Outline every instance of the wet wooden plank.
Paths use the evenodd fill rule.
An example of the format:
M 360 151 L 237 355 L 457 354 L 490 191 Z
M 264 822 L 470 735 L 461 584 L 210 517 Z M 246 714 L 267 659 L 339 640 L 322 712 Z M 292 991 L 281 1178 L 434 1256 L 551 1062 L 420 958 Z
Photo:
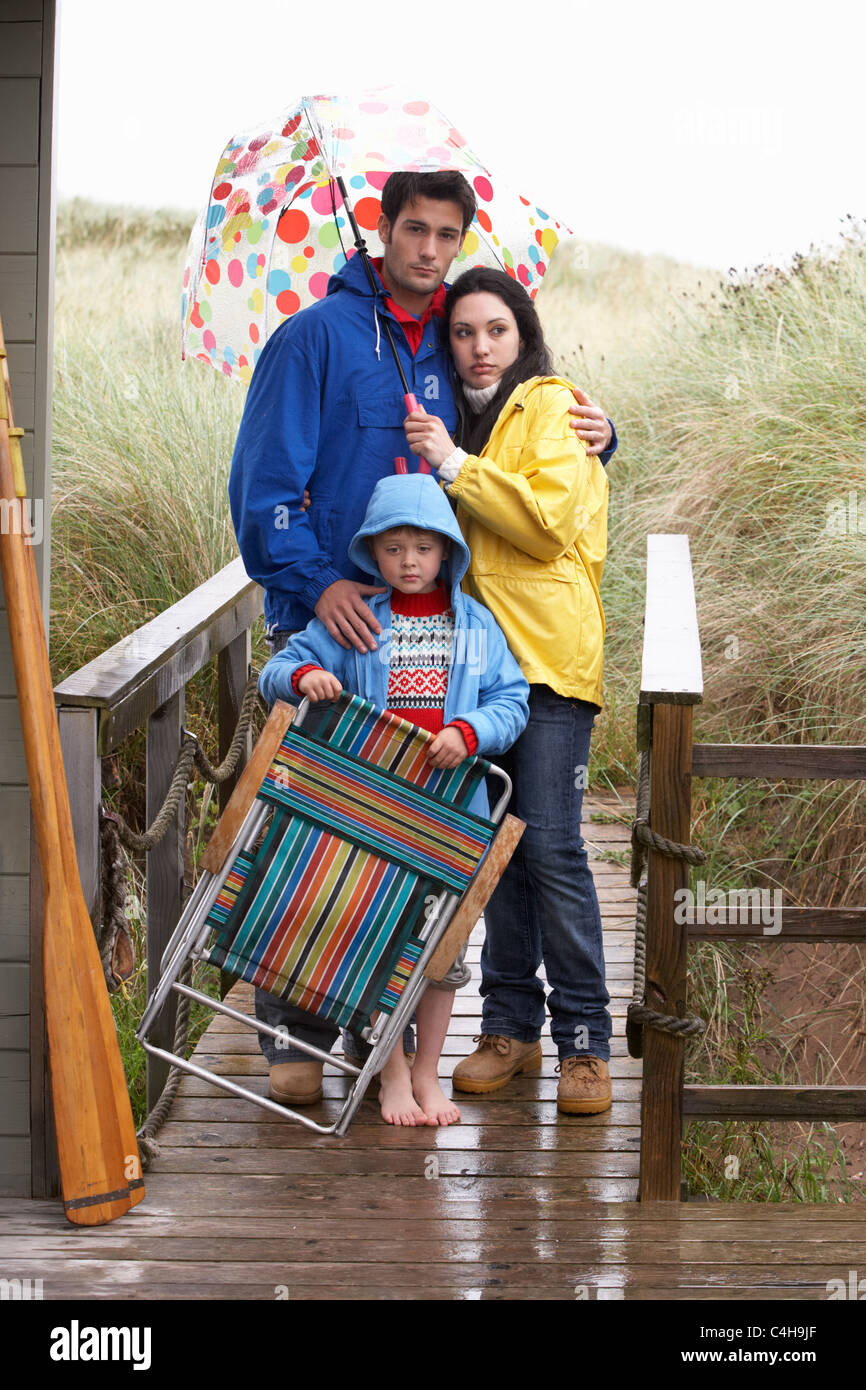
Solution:
M 387 1153 L 399 1150 L 417 1151 L 419 1141 L 425 1149 L 434 1144 L 437 1154 L 447 1150 L 469 1150 L 486 1152 L 519 1153 L 525 1148 L 527 1135 L 514 1133 L 504 1125 L 470 1124 L 462 1123 L 443 1127 L 431 1126 L 405 1127 L 384 1125 L 375 1113 L 368 1113 L 351 1126 L 346 1136 L 338 1141 L 342 1153 L 371 1150 Z M 294 1125 L 263 1118 L 222 1122 L 216 1120 L 185 1122 L 176 1119 L 159 1143 L 163 1154 L 172 1149 L 251 1148 L 282 1151 L 295 1147 L 297 1142 Z M 537 1144 L 547 1152 L 637 1152 L 640 1138 L 639 1129 L 613 1125 L 589 1127 L 579 1124 L 580 1117 L 572 1117 L 579 1123 L 559 1126 L 553 1122 L 537 1138 Z M 311 1132 L 306 1147 L 330 1152 L 333 1148 L 333 1138 Z
M 388 1234 L 380 1219 L 376 1233 L 352 1240 L 344 1232 L 301 1235 L 295 1232 L 257 1236 L 190 1236 L 180 1232 L 156 1234 L 106 1232 L 100 1242 L 100 1258 L 117 1262 L 176 1262 L 217 1263 L 228 1257 L 229 1263 L 263 1265 L 270 1261 L 289 1269 L 302 1261 L 310 1266 L 393 1265 L 461 1266 L 483 1264 L 510 1267 L 537 1263 L 553 1269 L 604 1265 L 609 1278 L 616 1269 L 626 1281 L 640 1284 L 645 1268 L 656 1270 L 672 1264 L 669 1241 L 611 1235 L 607 1241 L 587 1231 L 577 1238 L 532 1230 L 524 1233 L 507 1232 L 495 1239 L 485 1231 L 460 1237 L 457 1221 L 448 1232 L 436 1237 L 430 1231 Z M 764 1242 L 692 1242 L 679 1269 L 696 1282 L 725 1286 L 731 1262 L 738 1266 L 732 1285 L 741 1280 L 755 1282 L 751 1270 L 783 1267 L 795 1271 L 804 1253 L 795 1238 L 769 1246 Z M 90 1261 L 86 1244 L 71 1234 L 58 1233 L 24 1239 L 0 1239 L 4 1269 L 34 1262 Z M 804 1262 L 806 1268 L 827 1270 L 825 1277 L 835 1277 L 861 1259 L 866 1249 L 864 1240 L 837 1240 L 811 1246 Z
M 357 1151 L 333 1144 L 319 1148 L 273 1149 L 192 1148 L 163 1145 L 153 1172 L 211 1174 L 227 1163 L 235 1173 L 266 1175 L 302 1174 L 313 1168 L 321 1175 L 364 1175 L 368 1180 L 383 1175 L 423 1176 L 429 1154 L 436 1157 L 439 1173 L 451 1176 L 460 1175 L 534 1177 L 636 1177 L 638 1170 L 638 1153 L 592 1153 L 540 1150 L 524 1152 L 441 1148 L 435 1142 L 441 1131 L 425 1126 L 405 1132 L 414 1136 L 414 1146 L 392 1151 L 380 1148 Z
M 291 1296 L 295 1289 L 310 1290 L 324 1284 L 335 1287 L 389 1288 L 396 1291 L 446 1289 L 459 1298 L 467 1288 L 488 1286 L 499 1288 L 532 1287 L 573 1292 L 575 1284 L 622 1289 L 625 1293 L 662 1287 L 684 1289 L 704 1288 L 726 1297 L 731 1290 L 823 1288 L 830 1278 L 839 1277 L 838 1268 L 829 1263 L 752 1263 L 743 1267 L 717 1266 L 683 1267 L 673 1260 L 622 1269 L 599 1259 L 566 1259 L 561 1262 L 484 1259 L 459 1261 L 443 1256 L 442 1262 L 402 1261 L 292 1261 L 290 1257 L 250 1262 L 231 1260 L 131 1260 L 115 1263 L 108 1260 L 56 1256 L 51 1259 L 55 1278 L 66 1276 L 68 1281 L 78 1280 L 79 1298 L 90 1282 L 99 1282 L 121 1273 L 124 1284 L 152 1288 L 152 1297 L 159 1297 L 165 1280 L 202 1289 L 207 1297 L 233 1297 L 252 1273 L 261 1287 L 288 1287 Z M 18 1277 L 39 1277 L 40 1260 L 20 1260 Z
M 474 1126 L 495 1127 L 534 1126 L 541 1128 L 576 1125 L 596 1129 L 609 1129 L 612 1125 L 636 1127 L 639 1123 L 639 1101 L 618 1101 L 616 1111 L 601 1115 L 573 1116 L 559 1115 L 547 1101 L 528 1098 L 522 1102 L 508 1098 L 492 1107 L 486 1100 L 455 1092 L 463 1119 L 463 1127 Z M 209 1087 L 209 1095 L 184 1095 L 175 1100 L 172 1109 L 172 1123 L 229 1124 L 248 1122 L 254 1112 L 249 1102 L 232 1096 L 214 1087 Z M 525 1136 L 520 1136 L 514 1145 L 525 1143 Z M 207 1083 L 201 1083 L 203 1090 Z

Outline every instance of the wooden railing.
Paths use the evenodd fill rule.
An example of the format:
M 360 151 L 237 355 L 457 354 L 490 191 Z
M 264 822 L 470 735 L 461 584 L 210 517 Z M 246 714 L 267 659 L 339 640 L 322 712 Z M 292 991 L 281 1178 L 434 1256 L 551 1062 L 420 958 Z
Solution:
M 866 779 L 866 747 L 693 744 L 693 707 L 702 700 L 701 652 L 687 536 L 648 536 L 646 618 L 638 725 L 639 747 L 650 750 L 650 828 L 680 846 L 691 841 L 691 783 L 692 777 Z M 683 1118 L 833 1120 L 866 1119 L 866 1087 L 683 1085 L 684 1040 L 674 1034 L 645 1026 L 642 1037 L 643 1068 L 640 1200 L 679 1200 L 681 1189 L 681 1139 Z M 782 906 L 771 935 L 752 909 L 719 911 L 717 923 L 699 922 L 695 910 L 675 916 L 676 892 L 688 887 L 688 863 L 649 849 L 647 870 L 646 1005 L 663 1015 L 686 1017 L 687 940 L 853 942 L 866 940 L 866 910 Z
M 99 910 L 100 881 L 98 809 L 102 794 L 101 758 L 112 752 L 146 724 L 146 824 L 150 824 L 165 798 L 183 741 L 186 685 L 213 658 L 218 664 L 219 758 L 224 758 L 235 728 L 250 667 L 250 628 L 262 612 L 263 592 L 246 574 L 239 558 L 157 617 L 68 677 L 55 690 L 65 767 L 70 790 L 76 846 L 85 899 L 94 921 Z M 155 984 L 162 951 L 181 914 L 184 901 L 184 821 L 182 804 L 177 823 L 147 857 L 146 898 L 148 990 Z M 164 1062 L 148 1057 L 148 1107 L 159 1096 L 167 1071 Z M 159 1045 L 171 1049 L 174 1027 L 174 1005 L 160 1021 Z M 220 785 L 220 807 L 225 806 L 235 779 Z

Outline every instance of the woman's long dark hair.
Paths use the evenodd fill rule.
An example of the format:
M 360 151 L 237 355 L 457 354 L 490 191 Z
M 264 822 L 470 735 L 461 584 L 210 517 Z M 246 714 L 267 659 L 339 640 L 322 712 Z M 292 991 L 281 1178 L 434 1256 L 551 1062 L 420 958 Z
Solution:
M 484 267 L 475 267 L 461 274 L 447 292 L 444 306 L 446 330 L 450 330 L 450 325 L 457 303 L 468 294 L 491 293 L 501 299 L 514 315 L 521 342 L 520 356 L 503 375 L 491 400 L 477 416 L 459 392 L 455 393 L 460 421 L 459 444 L 469 452 L 479 453 L 487 441 L 503 404 L 517 385 L 536 376 L 550 375 L 554 372 L 551 355 L 544 341 L 542 329 L 534 304 L 520 284 L 504 273 Z

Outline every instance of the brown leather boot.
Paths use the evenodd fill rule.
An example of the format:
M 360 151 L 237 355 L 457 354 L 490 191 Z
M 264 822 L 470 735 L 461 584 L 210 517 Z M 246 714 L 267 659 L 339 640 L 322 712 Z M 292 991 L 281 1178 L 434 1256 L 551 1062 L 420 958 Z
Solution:
M 269 1074 L 270 1098 L 279 1103 L 293 1105 L 302 1105 L 313 1104 L 322 1097 L 323 1064 L 312 1059 L 308 1061 L 296 1061 L 277 1064 L 270 1067 Z
M 557 1107 L 560 1112 L 572 1114 L 595 1114 L 604 1112 L 611 1108 L 612 1096 L 608 1064 L 604 1060 L 588 1055 L 569 1057 L 559 1064 L 560 1077 L 557 1093 Z
M 454 1071 L 452 1081 L 453 1087 L 462 1092 L 480 1094 L 492 1092 L 503 1086 L 517 1073 L 538 1071 L 542 1064 L 542 1051 L 540 1042 L 523 1043 L 513 1038 L 496 1035 L 480 1035 L 472 1039 L 480 1044 L 475 1052 L 458 1064 Z

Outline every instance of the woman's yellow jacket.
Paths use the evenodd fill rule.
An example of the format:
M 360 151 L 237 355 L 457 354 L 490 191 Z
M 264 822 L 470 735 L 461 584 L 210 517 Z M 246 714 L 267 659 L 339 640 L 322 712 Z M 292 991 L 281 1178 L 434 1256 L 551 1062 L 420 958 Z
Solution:
M 458 503 L 457 516 L 472 557 L 462 588 L 489 608 L 500 625 L 528 683 L 546 684 L 559 693 L 602 706 L 602 670 L 605 623 L 599 589 L 607 545 L 608 479 L 598 457 L 588 457 L 583 443 L 569 426 L 568 406 L 573 403 L 572 386 L 561 378 L 545 377 L 522 382 L 509 397 L 480 456 L 469 455 L 447 492 Z

